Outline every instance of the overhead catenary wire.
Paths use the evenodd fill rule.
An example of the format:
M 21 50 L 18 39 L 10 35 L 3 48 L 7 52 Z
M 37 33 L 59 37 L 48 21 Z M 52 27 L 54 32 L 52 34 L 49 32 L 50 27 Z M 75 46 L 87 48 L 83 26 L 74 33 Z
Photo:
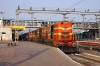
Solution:
M 66 10 L 71 8 L 79 4 L 85 0 L 82 0 L 77 3 L 66 9 Z M 50 19 L 58 15 L 59 14 L 56 14 L 52 16 L 47 19 L 46 20 Z
M 82 0 L 77 3 L 66 9 L 66 10 L 71 8 L 79 4 L 85 0 Z

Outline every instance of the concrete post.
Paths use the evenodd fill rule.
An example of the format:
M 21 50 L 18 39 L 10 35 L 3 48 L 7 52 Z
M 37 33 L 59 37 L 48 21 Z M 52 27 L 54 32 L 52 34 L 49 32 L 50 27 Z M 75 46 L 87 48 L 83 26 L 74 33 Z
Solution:
M 1 42 L 2 40 L 2 32 L 3 20 L 3 14 L 5 13 L 1 12 L 0 11 L 1 17 L 1 23 L 0 28 L 1 34 L 0 32 L 1 36 Z
M 18 18 L 19 14 L 17 9 L 16 8 L 16 12 L 15 23 L 15 27 L 16 25 L 15 30 L 15 42 L 18 42 Z
M 95 13 L 96 19 L 96 23 L 98 23 L 99 35 L 99 39 L 100 37 L 100 25 L 98 20 L 98 16 L 100 16 L 100 15 L 96 14 Z
M 34 12 L 29 12 L 27 13 L 31 14 L 31 22 L 33 22 L 33 17 Z M 29 33 L 30 31 L 30 26 L 29 28 Z M 34 24 L 35 23 L 33 23 L 33 24 Z
M 85 32 L 85 28 L 84 19 L 85 14 L 81 14 L 83 18 L 83 29 Z M 83 38 L 83 40 L 84 40 L 84 39 Z
M 84 18 L 85 14 L 81 14 L 83 18 L 83 31 L 85 26 L 84 25 Z

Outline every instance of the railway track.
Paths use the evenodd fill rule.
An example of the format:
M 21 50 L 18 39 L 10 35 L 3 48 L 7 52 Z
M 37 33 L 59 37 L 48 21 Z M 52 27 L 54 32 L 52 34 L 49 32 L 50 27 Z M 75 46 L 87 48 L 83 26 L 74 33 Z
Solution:
M 86 53 L 83 53 L 79 54 L 69 54 L 68 56 L 77 62 L 78 62 L 85 66 L 100 66 L 100 56 L 97 56 Z
M 100 46 L 93 46 L 83 45 L 79 45 L 79 48 L 82 48 L 86 50 L 92 50 L 100 52 Z

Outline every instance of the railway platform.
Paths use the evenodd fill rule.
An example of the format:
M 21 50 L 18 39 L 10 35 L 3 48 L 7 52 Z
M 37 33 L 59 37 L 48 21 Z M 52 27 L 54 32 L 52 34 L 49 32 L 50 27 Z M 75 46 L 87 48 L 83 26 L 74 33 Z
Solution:
M 82 52 L 92 54 L 90 55 L 100 56 L 100 42 L 92 41 L 77 41 L 78 43 L 78 45 L 80 49 L 79 51 Z
M 91 46 L 100 46 L 100 42 L 94 41 L 77 41 L 78 43 L 79 44 Z
M 0 66 L 82 66 L 82 65 L 76 62 L 71 59 L 66 55 L 63 53 L 58 49 L 57 48 L 44 45 L 30 42 L 26 41 L 19 41 L 16 46 L 9 46 L 6 44 L 0 44 Z
M 92 41 L 77 41 L 77 43 L 80 47 L 84 47 L 86 49 L 95 50 L 100 52 L 100 42 Z

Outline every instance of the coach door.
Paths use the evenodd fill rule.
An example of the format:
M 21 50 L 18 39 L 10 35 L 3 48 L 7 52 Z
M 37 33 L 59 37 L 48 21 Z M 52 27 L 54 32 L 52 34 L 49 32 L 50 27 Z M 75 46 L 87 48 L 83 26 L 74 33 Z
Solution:
M 2 32 L 2 41 L 7 40 L 8 36 L 7 38 L 6 32 Z

